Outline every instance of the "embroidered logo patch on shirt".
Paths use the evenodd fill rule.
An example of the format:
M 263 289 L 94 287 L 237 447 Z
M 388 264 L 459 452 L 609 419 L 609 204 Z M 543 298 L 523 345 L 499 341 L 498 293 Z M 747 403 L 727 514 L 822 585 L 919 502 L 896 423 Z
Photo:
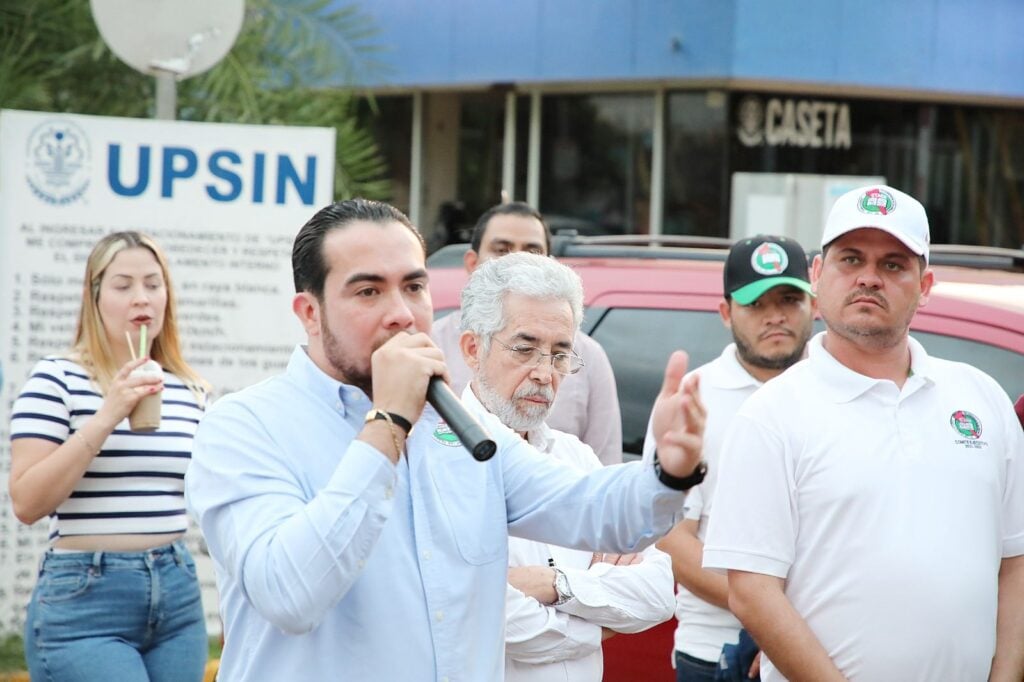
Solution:
M 987 442 L 979 440 L 982 433 L 982 425 L 981 421 L 977 416 L 970 412 L 965 410 L 956 410 L 951 414 L 950 421 L 951 427 L 963 438 L 953 441 L 957 444 L 969 448 L 978 449 L 988 446 Z
M 459 447 L 462 445 L 460 440 L 447 424 L 444 420 L 440 420 L 432 435 L 435 440 L 441 444 L 450 447 Z

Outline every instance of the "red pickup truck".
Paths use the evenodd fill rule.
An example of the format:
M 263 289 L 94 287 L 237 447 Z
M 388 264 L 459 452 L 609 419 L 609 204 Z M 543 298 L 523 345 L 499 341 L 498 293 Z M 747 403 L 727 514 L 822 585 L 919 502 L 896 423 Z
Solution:
M 684 348 L 690 355 L 692 368 L 713 360 L 732 339 L 718 317 L 718 304 L 722 297 L 722 271 L 729 241 L 676 237 L 554 237 L 551 253 L 580 274 L 584 284 L 586 312 L 583 328 L 605 348 L 615 373 L 623 421 L 623 458 L 639 458 L 651 406 L 660 387 L 665 362 L 673 349 Z M 932 245 L 931 260 L 937 283 L 926 306 L 921 307 L 911 325 L 911 333 L 935 356 L 972 363 L 995 378 L 1013 399 L 1024 393 L 1024 250 Z M 615 637 L 605 643 L 605 681 L 675 680 L 670 664 L 675 620 L 639 634 Z M 458 307 L 460 292 L 467 278 L 461 259 L 467 245 L 453 245 L 436 252 L 428 260 L 435 315 L 439 317 Z

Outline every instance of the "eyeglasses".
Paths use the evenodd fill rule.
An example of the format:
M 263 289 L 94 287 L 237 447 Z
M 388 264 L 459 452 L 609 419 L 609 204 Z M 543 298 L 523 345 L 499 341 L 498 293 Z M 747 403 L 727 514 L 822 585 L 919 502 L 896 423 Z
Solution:
M 551 365 L 554 371 L 564 375 L 574 374 L 584 367 L 584 360 L 573 351 L 566 353 L 545 353 L 536 347 L 523 344 L 509 345 L 496 338 L 491 337 L 509 352 L 512 358 L 519 364 L 525 366 L 535 366 L 540 364 L 544 358 L 550 358 Z

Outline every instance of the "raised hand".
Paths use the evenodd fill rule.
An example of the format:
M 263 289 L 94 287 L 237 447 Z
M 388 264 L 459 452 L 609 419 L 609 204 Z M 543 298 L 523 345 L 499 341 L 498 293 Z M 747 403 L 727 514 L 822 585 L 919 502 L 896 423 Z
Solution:
M 693 472 L 701 460 L 706 411 L 700 399 L 698 377 L 693 375 L 683 380 L 688 365 L 688 355 L 683 351 L 675 351 L 670 357 L 665 370 L 663 384 L 653 409 L 652 424 L 658 458 L 663 470 L 672 476 L 687 477 Z

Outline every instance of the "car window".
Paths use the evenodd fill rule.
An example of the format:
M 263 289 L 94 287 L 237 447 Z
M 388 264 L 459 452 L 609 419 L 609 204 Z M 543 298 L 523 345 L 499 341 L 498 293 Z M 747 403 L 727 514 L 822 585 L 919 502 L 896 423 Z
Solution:
M 589 334 L 605 348 L 615 374 L 623 421 L 623 450 L 628 459 L 640 455 L 651 409 L 662 381 L 664 366 L 671 351 L 681 348 L 689 353 L 691 370 L 713 360 L 732 339 L 716 312 L 655 309 L 614 308 L 606 310 L 590 309 L 588 320 L 595 320 Z M 980 342 L 940 334 L 912 331 L 912 335 L 924 345 L 930 355 L 971 364 L 997 379 L 1012 400 L 1024 393 L 1024 355 Z M 815 320 L 815 333 L 824 330 L 823 322 Z
M 934 333 L 911 331 L 911 335 L 920 342 L 931 356 L 970 364 L 991 376 L 1002 386 L 1012 401 L 1024 393 L 1024 354 L 1015 352 L 980 342 Z
M 654 309 L 613 308 L 606 311 L 595 324 L 591 336 L 601 344 L 609 357 L 616 379 L 623 423 L 623 452 L 640 456 L 651 408 L 662 383 L 664 366 L 671 352 L 680 348 L 686 350 L 690 358 L 690 368 L 695 368 L 717 357 L 732 339 L 717 313 L 697 311 Z

